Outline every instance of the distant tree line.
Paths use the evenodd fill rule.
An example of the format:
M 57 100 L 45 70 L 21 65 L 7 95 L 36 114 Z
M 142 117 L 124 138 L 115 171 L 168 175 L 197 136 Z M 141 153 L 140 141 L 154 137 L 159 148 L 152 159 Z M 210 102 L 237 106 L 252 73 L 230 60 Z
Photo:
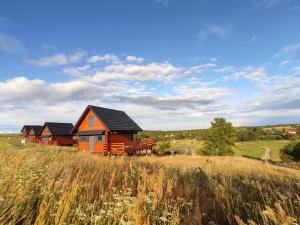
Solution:
M 263 127 L 248 127 L 236 128 L 237 137 L 236 141 L 241 142 L 247 141 L 264 140 L 294 140 L 300 136 L 300 125 L 294 126 L 297 132 L 297 136 L 290 136 L 285 134 L 286 128 L 268 127 L 269 126 Z M 199 141 L 203 141 L 208 129 L 199 129 L 195 130 L 171 131 L 143 131 L 138 134 L 138 139 L 149 138 L 153 138 L 159 141 L 167 141 L 183 139 L 194 139 Z

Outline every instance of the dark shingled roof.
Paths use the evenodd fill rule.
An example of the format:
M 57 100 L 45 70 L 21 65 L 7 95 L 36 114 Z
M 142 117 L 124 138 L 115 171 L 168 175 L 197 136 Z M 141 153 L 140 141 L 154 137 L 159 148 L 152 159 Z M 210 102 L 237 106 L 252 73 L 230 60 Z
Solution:
M 33 125 L 24 125 L 21 130 L 21 133 L 25 127 L 25 129 L 27 134 L 28 134 L 32 126 Z
M 46 122 L 42 128 L 43 130 L 46 125 L 50 131 L 52 135 L 60 135 L 64 136 L 68 135 L 72 135 L 71 130 L 72 132 L 73 126 L 73 124 L 71 123 L 64 123 L 50 122 Z
M 106 127 L 109 131 L 142 131 L 142 130 L 127 114 L 123 111 L 116 110 L 100 107 L 89 105 L 88 105 L 86 109 L 76 124 L 74 128 L 75 130 L 80 123 L 86 114 L 88 109 L 92 110 L 94 113 L 99 119 Z
M 39 135 L 43 127 L 43 126 L 34 125 L 30 127 L 33 129 L 35 135 Z

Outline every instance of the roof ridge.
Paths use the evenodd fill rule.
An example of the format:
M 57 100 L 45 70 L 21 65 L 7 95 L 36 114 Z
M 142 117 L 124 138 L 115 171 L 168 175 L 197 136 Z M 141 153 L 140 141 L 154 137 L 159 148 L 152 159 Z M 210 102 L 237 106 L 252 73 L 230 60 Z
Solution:
M 109 110 L 121 112 L 122 112 L 126 113 L 124 111 L 115 109 L 107 108 L 93 105 L 88 105 L 88 107 L 95 108 L 97 108 Z
M 58 122 L 45 122 L 45 124 L 51 124 L 49 123 L 56 124 L 72 124 L 72 123 Z

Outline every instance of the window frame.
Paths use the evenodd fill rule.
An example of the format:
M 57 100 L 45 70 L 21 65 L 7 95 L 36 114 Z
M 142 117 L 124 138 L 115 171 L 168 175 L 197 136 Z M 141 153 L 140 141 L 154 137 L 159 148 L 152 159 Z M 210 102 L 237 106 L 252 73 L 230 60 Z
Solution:
M 105 143 L 105 135 L 96 135 L 96 142 L 101 143 Z M 98 138 L 101 137 L 101 140 Z
M 94 115 L 90 115 L 88 118 L 88 126 L 90 127 L 94 127 L 95 125 L 95 116 Z M 92 120 L 92 124 L 91 122 Z

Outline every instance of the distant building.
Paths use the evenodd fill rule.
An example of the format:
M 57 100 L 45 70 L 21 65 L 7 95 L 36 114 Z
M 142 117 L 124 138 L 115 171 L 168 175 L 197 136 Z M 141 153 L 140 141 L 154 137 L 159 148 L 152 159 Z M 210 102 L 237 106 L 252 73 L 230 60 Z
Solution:
M 135 141 L 135 134 L 143 130 L 123 111 L 105 108 L 96 106 L 88 105 L 74 127 L 72 133 L 78 137 L 78 142 L 77 146 L 79 151 L 111 155 L 124 154 L 139 154 L 143 151 L 152 150 L 155 144 L 154 139 L 147 139 L 140 141 Z
M 27 141 L 34 142 L 39 142 L 40 138 L 40 134 L 43 126 L 42 126 L 35 125 L 31 126 L 31 128 L 27 136 Z
M 46 122 L 42 128 L 40 135 L 41 140 L 41 144 L 50 145 L 68 146 L 73 145 L 73 137 L 72 133 L 73 125 L 72 123 L 62 123 L 50 122 Z
M 286 135 L 291 136 L 295 136 L 297 134 L 297 130 L 295 128 L 291 128 L 289 129 L 288 129 L 285 131 Z
M 28 135 L 30 130 L 32 126 L 33 125 L 24 125 L 21 130 L 21 134 L 26 137 L 28 136 L 26 135 Z

